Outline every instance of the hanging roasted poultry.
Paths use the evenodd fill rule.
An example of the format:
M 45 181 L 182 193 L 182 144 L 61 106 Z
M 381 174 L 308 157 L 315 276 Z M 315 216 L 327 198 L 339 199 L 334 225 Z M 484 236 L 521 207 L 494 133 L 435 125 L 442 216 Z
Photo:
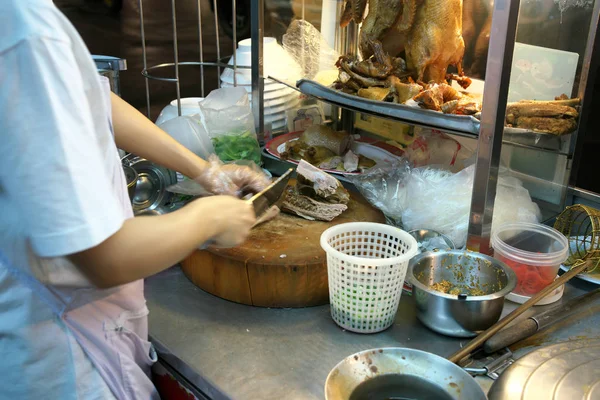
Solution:
M 373 54 L 371 41 L 382 41 L 386 35 L 398 35 L 398 41 L 403 41 L 408 69 L 412 71 L 417 81 L 441 83 L 445 82 L 448 65 L 455 65 L 462 76 L 462 61 L 465 47 L 462 35 L 462 0 L 369 0 L 368 15 L 362 19 L 365 10 L 366 0 L 347 0 L 346 7 L 348 15 L 342 18 L 342 25 L 352 20 L 358 23 L 362 21 L 361 34 L 359 45 L 363 59 L 367 59 Z M 396 46 L 397 50 L 402 51 L 401 46 Z

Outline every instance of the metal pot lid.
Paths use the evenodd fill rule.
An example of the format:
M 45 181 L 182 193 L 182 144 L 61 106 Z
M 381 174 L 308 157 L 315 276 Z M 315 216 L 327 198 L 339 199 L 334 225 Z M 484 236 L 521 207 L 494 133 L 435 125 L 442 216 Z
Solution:
M 521 358 L 508 368 L 492 386 L 488 394 L 489 400 L 511 400 L 515 399 L 528 400 L 548 399 L 559 400 L 587 400 L 600 399 L 600 340 L 592 340 L 586 339 L 566 342 L 544 347 L 532 352 Z
M 177 183 L 177 177 L 175 172 L 153 163 L 143 158 L 130 154 L 123 158 L 123 163 L 135 169 L 138 175 L 137 183 L 133 200 L 133 210 L 136 215 L 151 210 L 164 207 L 171 199 L 173 195 L 165 189 L 169 186 Z

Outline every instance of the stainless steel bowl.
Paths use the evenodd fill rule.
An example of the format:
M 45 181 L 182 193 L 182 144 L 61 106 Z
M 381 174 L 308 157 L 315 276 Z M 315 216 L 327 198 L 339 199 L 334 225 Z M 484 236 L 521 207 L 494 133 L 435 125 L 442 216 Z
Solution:
M 445 335 L 457 337 L 475 337 L 478 331 L 485 330 L 499 320 L 503 307 L 505 296 L 513 290 L 516 285 L 516 274 L 503 263 L 491 257 L 478 253 L 459 250 L 429 252 L 418 255 L 410 261 L 407 278 L 413 285 L 413 296 L 416 302 L 417 316 L 422 323 L 434 331 Z M 455 287 L 474 287 L 483 291 L 484 295 L 473 296 L 468 293 L 452 294 L 443 293 L 432 289 L 431 285 L 445 280 L 449 282 Z
M 412 236 L 417 240 L 419 246 L 419 250 L 423 252 L 431 250 L 430 245 L 433 239 L 440 238 L 440 240 L 436 241 L 445 246 L 438 250 L 451 250 L 456 249 L 454 242 L 447 236 L 441 233 L 434 230 L 426 229 L 415 229 L 408 232 Z
M 127 165 L 123 165 L 127 186 L 129 197 L 132 202 L 133 202 L 135 191 L 137 185 L 138 175 L 135 169 Z
M 486 396 L 480 386 L 468 373 L 453 363 L 439 356 L 423 351 L 406 348 L 383 348 L 363 351 L 350 356 L 342 361 L 332 370 L 327 378 L 325 386 L 325 400 L 385 399 L 424 399 L 451 400 L 455 399 L 484 400 Z
M 166 188 L 178 182 L 176 173 L 133 154 L 130 154 L 122 159 L 124 165 L 131 167 L 138 173 L 136 188 L 132 203 L 134 212 L 136 215 L 142 212 L 159 208 L 164 206 L 169 203 L 173 196 L 173 194 L 167 191 Z

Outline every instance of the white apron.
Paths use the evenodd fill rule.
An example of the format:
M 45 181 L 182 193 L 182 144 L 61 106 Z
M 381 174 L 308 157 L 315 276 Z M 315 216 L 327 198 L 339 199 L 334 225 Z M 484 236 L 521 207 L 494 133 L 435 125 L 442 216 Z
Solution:
M 114 288 L 102 290 L 93 288 L 74 288 L 58 287 L 44 284 L 29 274 L 14 266 L 0 252 L 0 263 L 4 265 L 10 273 L 37 294 L 67 326 L 92 362 L 117 399 L 130 400 L 159 399 L 159 395 L 151 381 L 150 368 L 157 358 L 153 347 L 147 340 L 147 319 L 148 311 L 143 293 L 143 279 Z M 120 197 L 128 217 L 134 217 L 130 204 L 123 171 L 121 171 Z M 106 78 L 101 77 L 104 95 L 110 109 L 109 84 Z M 115 149 L 115 157 L 120 157 Z

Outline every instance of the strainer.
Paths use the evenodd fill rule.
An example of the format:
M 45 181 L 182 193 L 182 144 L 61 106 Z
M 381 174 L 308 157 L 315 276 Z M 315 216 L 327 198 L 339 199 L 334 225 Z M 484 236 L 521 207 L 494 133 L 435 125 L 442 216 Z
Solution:
M 554 227 L 568 238 L 570 243 L 569 250 L 569 256 L 564 265 L 572 268 L 584 261 L 592 260 L 592 265 L 586 272 L 600 272 L 600 211 L 588 206 L 578 204 L 566 208 L 557 218 Z

